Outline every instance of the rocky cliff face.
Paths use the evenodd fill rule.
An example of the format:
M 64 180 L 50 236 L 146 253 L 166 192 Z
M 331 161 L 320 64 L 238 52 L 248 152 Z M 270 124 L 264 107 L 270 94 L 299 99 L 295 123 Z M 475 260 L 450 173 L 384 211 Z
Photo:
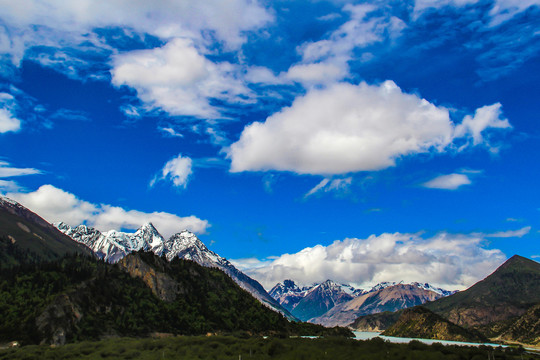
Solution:
M 178 294 L 185 293 L 185 290 L 171 277 L 162 271 L 161 272 L 157 271 L 156 266 L 151 266 L 145 262 L 138 256 L 128 256 L 119 261 L 118 265 L 133 277 L 141 279 L 151 290 L 153 294 L 163 301 L 170 302 L 176 300 Z

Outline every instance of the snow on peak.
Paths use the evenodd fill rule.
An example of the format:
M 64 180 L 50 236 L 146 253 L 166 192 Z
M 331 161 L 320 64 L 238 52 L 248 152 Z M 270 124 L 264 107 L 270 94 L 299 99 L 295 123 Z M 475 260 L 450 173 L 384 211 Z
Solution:
M 405 283 L 404 282 L 403 280 L 399 282 L 391 282 L 385 281 L 387 282 L 381 282 L 372 287 L 368 292 L 372 292 L 381 290 L 385 288 L 401 284 Z
M 451 291 L 436 287 L 435 287 L 428 283 L 422 283 L 414 282 L 410 284 L 417 287 L 419 287 L 418 288 L 434 292 L 440 295 L 444 296 L 448 296 L 453 294 L 457 292 L 458 291 Z
M 21 205 L 17 202 L 11 199 L 0 194 L 0 203 L 5 203 L 16 206 L 20 206 Z
M 275 299 L 277 299 L 284 295 L 298 294 L 302 292 L 303 290 L 299 288 L 293 280 L 288 279 L 283 281 L 283 283 L 278 283 L 270 290 L 269 294 Z

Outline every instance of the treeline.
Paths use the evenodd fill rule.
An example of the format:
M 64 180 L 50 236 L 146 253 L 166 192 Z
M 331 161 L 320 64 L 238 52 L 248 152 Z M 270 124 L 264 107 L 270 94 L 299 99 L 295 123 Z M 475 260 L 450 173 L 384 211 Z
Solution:
M 177 295 L 174 301 L 164 301 L 158 298 L 142 280 L 131 276 L 117 265 L 113 265 L 80 255 L 70 255 L 53 262 L 31 262 L 2 270 L 0 280 L 0 341 L 18 341 L 24 344 L 35 344 L 43 342 L 60 344 L 85 340 L 96 340 L 108 336 L 144 337 L 156 332 L 177 335 L 195 335 L 211 333 L 230 333 L 239 332 L 248 335 L 264 334 L 280 337 L 292 335 L 333 335 L 350 336 L 350 331 L 341 328 L 327 329 L 314 324 L 291 323 L 279 314 L 265 307 L 218 269 L 205 268 L 191 261 L 176 259 L 170 262 L 151 253 L 140 252 L 131 256 L 138 256 L 157 272 L 163 273 L 173 279 Z
M 487 359 L 506 360 L 538 360 L 540 356 L 524 352 L 522 348 L 505 348 L 446 346 L 439 344 L 427 345 L 414 340 L 408 344 L 395 344 L 386 342 L 379 338 L 363 341 L 341 338 L 308 339 L 296 338 L 281 339 L 272 337 L 266 338 L 259 337 L 241 338 L 229 336 L 182 337 L 135 339 L 111 339 L 98 342 L 82 342 L 55 348 L 47 346 L 29 346 L 18 349 L 0 350 L 0 359 L 142 359 L 179 359 L 188 360 L 192 359 L 251 360 L 279 359 L 310 360 L 328 359 L 359 360 L 436 360 L 440 359 L 457 360 L 483 360 Z

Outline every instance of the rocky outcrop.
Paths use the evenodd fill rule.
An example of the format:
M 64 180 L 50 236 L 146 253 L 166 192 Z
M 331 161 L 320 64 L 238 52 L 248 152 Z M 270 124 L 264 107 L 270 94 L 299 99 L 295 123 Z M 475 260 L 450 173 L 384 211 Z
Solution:
M 133 277 L 139 278 L 152 290 L 153 294 L 162 300 L 168 302 L 174 301 L 177 297 L 177 295 L 185 292 L 177 282 L 168 275 L 162 272 L 158 272 L 154 267 L 152 267 L 145 262 L 136 254 L 131 254 L 121 259 L 118 265 Z

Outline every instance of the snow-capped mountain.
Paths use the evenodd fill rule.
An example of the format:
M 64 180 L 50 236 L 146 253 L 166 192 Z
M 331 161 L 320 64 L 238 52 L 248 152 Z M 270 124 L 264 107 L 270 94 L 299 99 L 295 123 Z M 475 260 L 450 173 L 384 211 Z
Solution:
M 142 250 L 151 251 L 161 256 L 164 250 L 164 239 L 150 222 L 145 224 L 134 233 L 126 233 L 113 230 L 102 233 L 98 230 L 84 225 L 80 225 L 74 228 L 62 222 L 54 224 L 59 230 L 74 240 L 87 246 L 100 258 L 112 263 L 116 263 L 130 252 Z
M 112 263 L 117 262 L 131 252 L 142 250 L 151 251 L 160 256 L 164 254 L 169 261 L 177 257 L 194 261 L 203 266 L 219 268 L 231 277 L 237 284 L 264 304 L 292 319 L 295 318 L 273 298 L 267 293 L 260 283 L 241 272 L 226 259 L 209 250 L 194 234 L 186 230 L 178 233 L 165 240 L 150 222 L 145 224 L 134 233 L 119 232 L 113 230 L 101 233 L 99 230 L 82 225 L 73 228 L 63 222 L 54 224 L 59 230 L 74 240 L 91 248 L 98 257 Z
M 269 292 L 270 296 L 276 300 L 284 307 L 291 312 L 301 299 L 303 299 L 307 291 L 311 289 L 314 286 L 301 288 L 292 280 L 284 280 L 283 283 L 279 283 L 274 286 Z
M 458 291 L 452 291 L 443 289 L 432 285 L 428 283 L 413 282 L 405 285 L 411 285 L 418 288 L 434 292 L 444 297 L 451 295 Z M 377 284 L 371 288 L 368 292 L 372 292 L 381 290 L 395 285 L 404 284 L 404 280 L 399 282 L 382 282 Z
M 381 290 L 388 287 L 394 286 L 399 284 L 403 284 L 403 281 L 399 281 L 401 282 L 381 282 L 375 285 L 368 291 L 366 292 L 372 292 Z
M 293 315 L 304 321 L 322 315 L 335 306 L 342 303 L 350 300 L 354 298 L 354 296 L 349 294 L 349 292 L 344 290 L 341 285 L 336 283 L 331 280 L 326 281 L 313 287 L 307 291 L 305 295 L 296 305 L 292 311 Z
M 351 323 L 359 316 L 387 311 L 394 311 L 422 304 L 443 297 L 442 295 L 433 291 L 424 289 L 416 285 L 399 283 L 392 285 L 387 283 L 377 287 L 377 290 L 371 291 L 335 306 L 325 313 L 317 317 L 313 317 L 308 321 L 330 327 L 335 326 L 346 326 Z
M 459 291 L 455 290 L 451 291 L 436 287 L 435 287 L 428 283 L 422 283 L 414 282 L 410 284 L 418 287 L 418 288 L 435 292 L 435 293 L 439 294 L 444 297 L 451 295 Z

